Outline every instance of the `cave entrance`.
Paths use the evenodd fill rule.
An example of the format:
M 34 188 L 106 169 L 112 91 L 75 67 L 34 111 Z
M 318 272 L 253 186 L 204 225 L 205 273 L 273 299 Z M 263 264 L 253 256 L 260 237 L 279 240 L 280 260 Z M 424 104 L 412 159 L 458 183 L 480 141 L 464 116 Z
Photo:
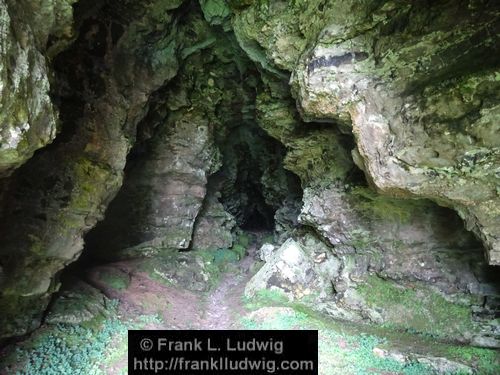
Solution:
M 253 121 L 247 121 L 233 128 L 220 146 L 223 156 L 223 166 L 216 176 L 221 194 L 220 200 L 226 210 L 234 216 L 239 227 L 246 231 L 273 231 L 275 227 L 275 214 L 283 205 L 285 201 L 291 198 L 301 198 L 301 192 L 300 183 L 297 177 L 283 168 L 283 160 L 286 153 L 285 147 L 276 140 L 272 138 Z
M 255 195 L 253 199 L 260 201 L 260 204 L 253 207 L 251 211 L 247 212 L 245 217 L 240 225 L 241 229 L 248 231 L 274 231 L 274 217 L 276 210 L 272 207 L 266 204 L 264 199 L 260 191 L 255 190 Z

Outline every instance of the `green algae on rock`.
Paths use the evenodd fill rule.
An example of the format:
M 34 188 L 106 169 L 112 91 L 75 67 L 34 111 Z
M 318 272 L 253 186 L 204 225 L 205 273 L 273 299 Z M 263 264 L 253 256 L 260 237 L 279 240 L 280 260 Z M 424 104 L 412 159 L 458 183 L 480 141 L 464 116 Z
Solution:
M 207 292 L 218 280 L 222 268 L 244 258 L 249 246 L 241 230 L 272 231 L 263 266 L 246 287 L 249 296 L 276 292 L 337 319 L 378 324 L 426 336 L 489 347 L 500 347 L 498 276 L 489 264 L 498 264 L 499 193 L 498 80 L 498 9 L 490 2 L 474 1 L 415 4 L 409 1 L 273 1 L 199 0 L 76 1 L 0 0 L 0 29 L 4 30 L 0 55 L 0 323 L 2 337 L 18 336 L 37 328 L 44 316 L 62 319 L 71 301 L 84 311 L 74 319 L 85 319 L 101 308 L 86 305 L 78 295 L 61 294 L 47 310 L 50 299 L 60 287 L 59 274 L 79 258 L 79 267 L 102 261 L 136 261 L 137 269 L 176 289 Z M 104 284 L 109 294 L 127 293 L 129 274 L 104 274 L 92 280 Z M 473 231 L 482 242 L 477 242 L 467 230 Z

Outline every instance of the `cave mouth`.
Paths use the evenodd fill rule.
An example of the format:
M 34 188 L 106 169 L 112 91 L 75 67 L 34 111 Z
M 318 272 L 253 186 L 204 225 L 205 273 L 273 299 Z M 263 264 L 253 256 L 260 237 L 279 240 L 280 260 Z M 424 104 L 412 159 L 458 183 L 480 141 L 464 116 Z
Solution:
M 101 221 L 85 235 L 83 252 L 77 263 L 85 267 L 122 258 L 123 250 L 144 246 L 162 247 L 182 251 L 199 249 L 198 245 L 194 245 L 197 228 L 204 225 L 218 231 L 218 225 L 227 225 L 222 222 L 211 224 L 210 220 L 218 220 L 228 213 L 232 218 L 231 236 L 235 239 L 240 231 L 273 233 L 277 227 L 276 212 L 291 202 L 299 202 L 303 199 L 300 178 L 283 167 L 287 148 L 260 127 L 255 108 L 257 87 L 263 85 L 261 74 L 252 62 L 246 61 L 246 76 L 242 75 L 237 63 L 205 62 L 206 58 L 194 57 L 179 71 L 175 79 L 152 95 L 148 112 L 138 126 L 137 141 L 128 154 L 123 183 L 117 195 L 110 203 Z M 197 90 L 214 90 L 213 71 L 221 70 L 220 86 L 227 90 L 215 108 L 208 108 L 213 112 L 211 120 L 207 121 L 196 114 L 196 109 L 205 116 L 207 109 L 204 99 Z M 231 241 L 212 241 L 211 248 L 226 248 L 236 244 Z M 192 88 L 192 81 L 209 83 L 206 88 Z M 293 211 L 287 221 L 297 224 L 298 212 Z M 179 104 L 178 91 L 185 93 L 184 103 Z M 201 56 L 214 54 L 212 50 L 201 50 Z M 240 47 L 232 52 L 242 59 Z M 214 238 L 209 230 L 201 235 Z M 214 214 L 214 205 L 223 207 Z M 229 238 L 228 230 L 221 237 Z M 232 95 L 230 90 L 244 95 Z M 185 105 L 190 102 L 194 111 Z M 200 129 L 206 129 L 206 133 L 200 133 Z
M 219 180 L 221 195 L 220 200 L 226 211 L 233 215 L 239 228 L 245 231 L 264 231 L 273 232 L 276 227 L 276 211 L 283 207 L 286 201 L 302 199 L 302 191 L 299 178 L 284 168 L 283 164 L 287 149 L 278 141 L 268 135 L 255 121 L 247 121 L 232 129 L 221 148 L 223 155 L 223 166 L 215 179 Z
M 434 20 L 433 13 L 420 13 L 413 7 L 401 14 L 393 6 L 367 12 L 358 28 L 324 29 L 318 39 L 310 39 L 289 10 L 318 27 L 322 18 L 294 7 L 308 7 L 308 2 L 196 1 L 137 1 L 97 0 L 95 10 L 83 9 L 93 1 L 81 0 L 74 5 L 77 34 L 72 44 L 52 61 L 52 99 L 60 111 L 61 132 L 52 144 L 39 150 L 18 172 L 4 196 L 0 222 L 0 325 L 16 335 L 44 328 L 26 338 L 37 343 L 23 354 L 28 367 L 37 362 L 41 370 L 67 363 L 76 366 L 65 373 L 95 373 L 79 366 L 97 365 L 104 370 L 119 371 L 126 360 L 125 347 L 128 329 L 294 329 L 323 330 L 321 348 L 344 347 L 335 341 L 348 341 L 344 361 L 338 349 L 325 363 L 346 363 L 360 358 L 366 359 L 358 372 L 406 371 L 422 358 L 420 349 L 430 348 L 429 359 L 446 368 L 463 352 L 473 362 L 493 358 L 474 347 L 472 357 L 466 345 L 500 347 L 500 294 L 498 269 L 483 264 L 481 243 L 471 240 L 456 213 L 419 200 L 392 198 L 375 192 L 360 167 L 365 167 L 350 127 L 314 113 L 335 109 L 328 96 L 303 96 L 339 87 L 349 93 L 356 86 L 362 101 L 373 96 L 372 79 L 353 86 L 349 74 L 365 74 L 357 59 L 364 51 L 329 57 L 321 53 L 337 53 L 336 29 L 349 32 L 339 47 L 383 46 L 369 51 L 364 67 L 370 69 L 389 47 L 408 49 L 407 41 L 430 34 L 405 20 Z M 381 86 L 392 89 L 416 83 L 404 80 L 404 71 L 390 69 L 390 81 L 379 68 Z M 222 4 L 233 4 L 249 19 L 219 19 Z M 301 52 L 287 57 L 278 66 L 298 65 L 290 77 L 273 65 L 283 52 Z M 403 53 L 388 62 L 412 68 L 411 54 Z M 390 347 L 411 360 L 395 365 Z M 373 106 L 390 114 L 393 103 L 384 108 L 385 94 Z M 435 96 L 431 89 L 428 102 L 438 108 L 444 95 Z M 278 42 L 276 52 L 262 41 L 272 37 Z M 363 43 L 347 43 L 363 29 Z M 404 107 L 410 124 L 415 106 Z M 326 1 L 316 9 L 330 17 Z M 311 79 L 329 73 L 335 81 Z M 449 350 L 454 353 L 449 361 L 440 356 Z M 46 373 L 30 367 L 24 373 Z M 386 343 L 382 357 L 377 343 Z M 377 321 L 376 329 L 362 327 Z M 423 121 L 434 112 L 423 112 Z M 3 351 L 0 331 L 0 362 Z M 19 364 L 20 350 L 13 355 Z M 267 18 L 262 28 L 258 18 Z
M 255 208 L 245 219 L 244 223 L 240 226 L 242 230 L 251 232 L 266 231 L 270 232 L 274 230 L 274 215 L 275 211 L 270 207 L 266 205 L 266 212 L 263 212 L 259 209 Z
M 192 247 L 198 222 L 213 218 L 205 210 L 215 200 L 233 218 L 235 225 L 231 231 L 234 239 L 236 233 L 246 232 L 275 234 L 277 226 L 276 212 L 291 202 L 302 202 L 302 187 L 298 177 L 284 168 L 283 164 L 286 151 L 284 146 L 261 129 L 255 120 L 238 123 L 232 127 L 223 139 L 215 139 L 215 144 L 221 155 L 221 165 L 218 171 L 207 177 L 205 197 L 197 215 L 192 220 L 193 232 L 188 234 L 191 238 L 189 247 L 177 249 L 181 251 L 197 249 Z M 177 212 L 175 207 L 164 207 L 163 202 L 173 199 L 177 200 L 171 191 L 170 184 L 178 183 L 175 175 L 159 181 L 158 176 L 150 170 L 151 156 L 154 152 L 155 136 L 137 144 L 130 152 L 125 171 L 124 183 L 118 194 L 110 204 L 103 218 L 84 238 L 85 246 L 81 256 L 76 263 L 70 265 L 68 273 L 73 273 L 78 269 L 82 270 L 117 260 L 122 258 L 122 250 L 160 240 L 169 229 L 161 226 L 151 229 L 151 223 L 157 223 L 163 220 L 177 220 L 176 214 L 185 221 L 184 212 Z M 183 209 L 187 212 L 193 209 L 189 196 Z M 298 212 L 292 212 L 289 221 L 297 224 Z M 141 201 L 147 209 L 137 205 L 136 201 Z M 153 211 L 151 207 L 158 207 L 163 212 Z M 157 160 L 153 156 L 153 163 L 156 167 Z M 168 186 L 157 186 L 163 182 Z

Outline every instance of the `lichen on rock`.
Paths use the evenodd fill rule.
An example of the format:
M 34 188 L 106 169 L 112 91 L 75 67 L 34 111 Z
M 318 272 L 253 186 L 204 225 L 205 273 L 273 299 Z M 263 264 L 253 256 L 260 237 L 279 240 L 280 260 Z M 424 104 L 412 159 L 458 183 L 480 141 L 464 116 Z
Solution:
M 69 296 L 64 292 L 46 312 L 50 299 L 60 287 L 60 273 L 79 259 L 77 267 L 104 261 L 127 261 L 160 283 L 198 293 L 209 291 L 219 275 L 220 267 L 244 259 L 250 245 L 241 231 L 270 232 L 263 265 L 246 287 L 247 297 L 276 292 L 290 304 L 304 304 L 332 318 L 373 323 L 438 339 L 491 347 L 500 347 L 498 278 L 492 265 L 500 263 L 499 143 L 498 10 L 491 2 L 474 1 L 415 4 L 409 1 L 295 1 L 207 0 L 76 1 L 0 0 L 0 213 L 0 338 L 24 334 L 38 327 L 44 315 L 55 321 L 87 319 L 101 308 L 84 304 L 87 291 Z M 94 265 L 91 280 L 112 293 L 127 293 L 127 279 Z M 82 314 L 67 313 L 68 301 L 82 308 Z

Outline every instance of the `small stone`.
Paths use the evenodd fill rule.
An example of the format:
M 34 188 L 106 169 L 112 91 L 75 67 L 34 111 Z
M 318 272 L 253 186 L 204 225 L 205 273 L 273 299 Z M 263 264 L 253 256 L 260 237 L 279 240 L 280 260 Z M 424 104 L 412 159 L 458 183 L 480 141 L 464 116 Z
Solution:
M 322 253 L 318 255 L 317 255 L 314 260 L 315 263 L 321 263 L 325 261 L 327 256 L 326 257 L 326 253 Z
M 385 358 L 386 354 L 386 351 L 382 349 L 375 347 L 373 350 L 373 354 L 378 357 L 383 358 Z
M 259 250 L 259 256 L 261 260 L 267 262 L 273 254 L 275 250 L 275 246 L 271 244 L 267 243 L 263 245 L 262 246 Z

